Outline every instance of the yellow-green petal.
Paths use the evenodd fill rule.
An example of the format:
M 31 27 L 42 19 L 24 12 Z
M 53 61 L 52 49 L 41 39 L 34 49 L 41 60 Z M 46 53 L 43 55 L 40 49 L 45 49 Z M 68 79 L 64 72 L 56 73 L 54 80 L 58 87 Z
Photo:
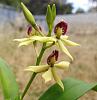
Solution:
M 60 49 L 65 53 L 73 60 L 73 58 L 67 49 L 64 45 L 62 41 L 60 40 L 58 40 L 58 44 Z
M 51 37 L 44 37 L 38 36 L 34 36 L 33 35 L 32 40 L 35 40 L 41 42 L 55 42 L 57 40 L 55 38 Z
M 60 38 L 64 40 L 68 39 L 68 36 L 66 35 L 61 35 L 61 37 Z
M 21 2 L 21 7 L 23 11 L 25 17 L 28 22 L 34 27 L 35 25 L 35 20 L 33 15 L 32 14 L 25 5 Z
M 68 69 L 70 64 L 68 61 L 62 61 L 56 64 L 53 65 L 56 67 L 62 69 Z
M 61 80 L 57 74 L 54 67 L 52 69 L 51 67 L 53 76 L 54 79 L 57 83 L 62 89 L 64 92 L 64 86 Z
M 63 39 L 62 40 L 66 46 L 80 46 L 80 45 L 76 43 L 69 40 Z
M 13 41 L 21 42 L 28 41 L 30 39 L 28 38 L 22 38 L 20 39 L 14 39 Z
M 22 46 L 26 46 L 33 43 L 33 41 L 32 40 L 28 40 L 28 41 L 21 42 L 19 43 L 19 47 Z
M 36 73 L 43 72 L 47 70 L 48 70 L 49 66 L 50 65 L 41 65 L 39 66 L 29 66 L 29 67 L 25 69 L 25 71 L 29 71 L 36 72 Z
M 42 75 L 43 79 L 44 77 L 45 83 L 51 80 L 53 77 L 51 70 L 51 68 L 49 68 L 48 71 L 47 71 Z

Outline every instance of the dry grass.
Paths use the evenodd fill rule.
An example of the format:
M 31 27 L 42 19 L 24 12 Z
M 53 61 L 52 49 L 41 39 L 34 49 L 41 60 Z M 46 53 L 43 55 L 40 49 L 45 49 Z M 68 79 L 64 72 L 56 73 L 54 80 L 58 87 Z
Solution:
M 69 48 L 69 50 L 74 57 L 75 58 L 70 67 L 70 70 L 68 71 L 62 71 L 60 75 L 60 76 L 64 78 L 65 77 L 74 77 L 78 79 L 80 79 L 87 82 L 97 82 L 97 31 L 95 31 L 95 33 L 88 34 L 84 34 L 85 32 L 82 34 L 76 34 L 68 33 L 71 35 L 70 38 L 72 40 L 81 44 L 81 47 L 73 47 Z M 35 60 L 35 56 L 36 56 L 32 46 L 30 46 L 18 48 L 16 43 L 12 41 L 15 38 L 22 37 L 25 32 L 25 30 L 24 30 L 20 32 L 17 28 L 14 33 L 14 31 L 13 31 L 10 33 L 7 32 L 11 32 L 6 30 L 5 29 L 5 34 L 1 34 L 0 37 L 0 56 L 6 60 L 11 66 L 11 68 L 15 74 L 16 75 L 16 79 L 19 84 L 21 91 L 23 90 L 26 83 L 28 81 L 31 74 L 31 73 L 26 72 L 22 71 L 29 65 L 35 64 L 36 58 Z M 42 80 L 41 75 L 37 75 L 37 76 L 31 86 L 29 91 L 28 92 L 27 97 L 26 95 L 25 100 L 37 100 L 39 96 L 42 93 L 49 87 L 47 86 L 51 86 L 52 83 L 54 83 L 53 81 L 46 84 L 45 85 L 43 78 Z M 97 93 L 93 92 L 90 92 L 81 98 L 80 100 L 97 100 Z M 48 49 L 46 53 L 45 54 L 46 56 L 43 57 L 42 62 L 43 63 L 45 63 L 46 62 L 47 54 L 49 54 L 50 53 L 52 49 Z M 65 54 L 61 53 L 60 54 L 60 59 L 67 60 L 69 60 Z M 11 30 L 13 28 L 9 29 Z M 75 33 L 77 33 L 76 31 Z M 2 100 L 1 98 L 0 100 Z M 40 45 L 39 46 L 40 48 Z

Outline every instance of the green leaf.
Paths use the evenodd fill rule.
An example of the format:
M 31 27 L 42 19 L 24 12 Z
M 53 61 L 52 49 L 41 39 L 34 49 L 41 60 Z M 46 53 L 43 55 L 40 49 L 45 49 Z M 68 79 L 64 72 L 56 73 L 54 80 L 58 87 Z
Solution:
M 1 85 L 4 96 L 4 100 L 20 100 L 19 97 L 19 89 L 14 76 L 12 72 L 9 68 L 9 66 L 4 60 L 0 58 L 0 85 Z
M 40 100 L 55 100 L 53 99 L 60 100 L 76 100 L 82 96 L 87 92 L 91 90 L 97 91 L 97 83 L 91 83 L 91 84 L 83 82 L 83 81 L 78 80 L 71 78 L 67 78 L 63 81 L 64 87 L 64 91 L 62 91 L 62 89 L 56 84 L 50 87 L 39 99 Z

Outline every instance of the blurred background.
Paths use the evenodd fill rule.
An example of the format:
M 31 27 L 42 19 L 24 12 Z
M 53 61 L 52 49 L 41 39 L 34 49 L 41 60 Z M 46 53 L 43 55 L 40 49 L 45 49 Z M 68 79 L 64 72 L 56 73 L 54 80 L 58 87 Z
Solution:
M 70 67 L 69 71 L 60 71 L 59 73 L 61 78 L 69 77 L 73 77 L 88 82 L 97 82 L 97 0 L 25 0 L 23 1 L 25 4 L 34 15 L 37 22 L 42 28 L 42 29 L 46 34 L 47 28 L 48 30 L 47 25 L 45 19 L 46 8 L 48 4 L 56 3 L 57 12 L 58 16 L 56 17 L 55 24 L 59 22 L 60 20 L 64 19 L 68 24 L 68 30 L 67 34 L 72 41 L 78 42 L 82 46 L 80 47 L 72 47 L 68 48 L 74 58 L 74 60 L 70 66 Z M 24 69 L 28 66 L 33 64 L 34 65 L 36 60 L 35 57 L 36 57 L 35 52 L 32 46 L 31 45 L 29 46 L 18 48 L 18 44 L 17 44 L 12 40 L 16 38 L 26 37 L 27 35 L 27 29 L 29 25 L 26 21 L 21 10 L 17 0 L 0 0 L 0 57 L 1 57 L 7 61 L 11 66 L 12 71 L 15 73 L 16 79 L 19 84 L 20 90 L 20 92 L 22 92 L 31 75 L 32 74 L 28 72 L 24 72 Z M 53 81 L 46 84 L 45 84 L 43 79 L 41 78 L 41 74 L 39 74 L 35 79 L 30 88 L 24 100 L 37 100 L 40 95 L 49 87 L 55 82 Z M 92 91 L 85 95 L 80 99 L 78 100 L 97 100 L 97 93 Z M 53 47 L 52 49 L 48 49 L 45 53 L 45 55 L 42 60 L 42 63 L 46 63 L 46 59 L 48 55 L 53 51 L 51 50 L 57 47 Z M 66 55 L 61 52 L 59 62 L 62 58 L 62 60 L 70 60 Z M 0 89 L 0 100 L 3 100 L 2 93 Z M 39 43 L 38 48 L 40 51 L 39 47 L 41 46 Z

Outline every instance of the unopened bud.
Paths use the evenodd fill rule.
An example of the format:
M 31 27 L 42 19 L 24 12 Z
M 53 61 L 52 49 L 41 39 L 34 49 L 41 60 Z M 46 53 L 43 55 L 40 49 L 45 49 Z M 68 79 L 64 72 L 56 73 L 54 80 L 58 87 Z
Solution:
M 32 14 L 25 5 L 21 2 L 21 7 L 23 11 L 25 17 L 28 22 L 34 27 L 36 23 L 35 22 L 34 16 Z

